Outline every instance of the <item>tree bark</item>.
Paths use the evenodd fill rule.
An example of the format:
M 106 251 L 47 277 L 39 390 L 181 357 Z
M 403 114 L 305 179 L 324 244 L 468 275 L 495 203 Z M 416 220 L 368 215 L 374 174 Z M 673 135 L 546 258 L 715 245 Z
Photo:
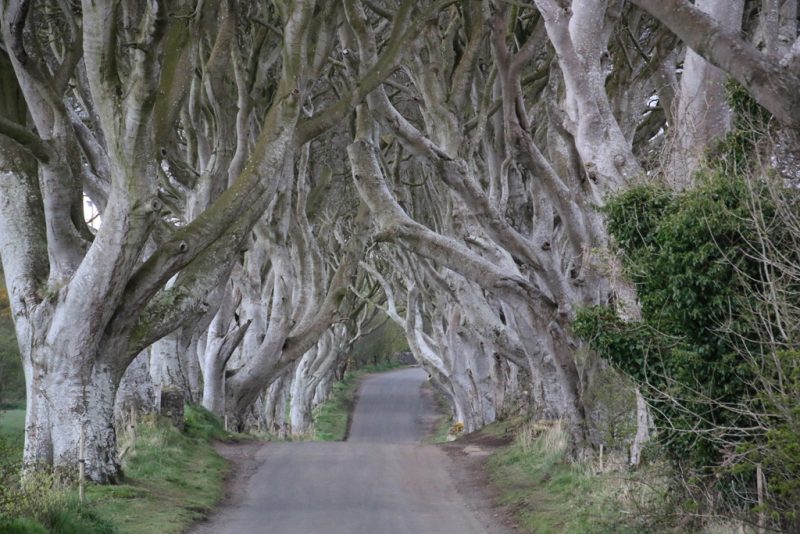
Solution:
M 42 356 L 52 365 L 62 355 L 47 351 L 44 355 L 39 351 L 34 355 L 25 355 L 28 406 L 26 414 L 26 433 L 23 460 L 26 470 L 34 470 L 45 466 L 53 468 L 67 476 L 73 476 L 77 469 L 79 439 L 82 426 L 85 434 L 85 466 L 87 478 L 100 483 L 112 483 L 118 480 L 120 470 L 116 446 L 116 434 L 114 426 L 114 403 L 119 376 L 107 367 L 88 363 L 60 375 L 46 372 Z
M 778 59 L 761 53 L 737 33 L 726 28 L 711 16 L 685 0 L 632 0 L 634 4 L 647 11 L 666 26 L 698 54 L 733 77 L 752 95 L 755 100 L 774 115 L 777 120 L 794 129 L 800 129 L 800 107 L 797 102 L 800 91 L 800 75 L 796 70 L 782 65 Z
M 727 74 L 707 61 L 692 49 L 687 49 L 680 84 L 680 89 L 672 132 L 674 146 L 671 152 L 668 173 L 672 187 L 679 190 L 689 187 L 694 183 L 693 176 L 704 153 L 712 142 L 723 137 L 730 129 L 732 116 L 728 103 L 726 86 Z M 738 32 L 741 28 L 744 0 L 701 0 L 694 5 L 717 21 L 725 31 Z

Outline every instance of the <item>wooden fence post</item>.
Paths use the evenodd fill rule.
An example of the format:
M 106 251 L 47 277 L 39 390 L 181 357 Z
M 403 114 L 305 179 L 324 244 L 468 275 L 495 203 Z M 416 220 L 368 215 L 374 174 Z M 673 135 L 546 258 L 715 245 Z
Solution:
M 85 433 L 83 424 L 82 422 L 80 427 L 79 442 L 79 500 L 82 504 L 84 502 L 85 480 Z
M 760 463 L 756 465 L 757 487 L 757 494 L 759 510 L 758 517 L 758 534 L 762 534 L 765 532 L 766 520 L 765 512 L 763 508 L 764 504 L 764 486 L 763 471 Z

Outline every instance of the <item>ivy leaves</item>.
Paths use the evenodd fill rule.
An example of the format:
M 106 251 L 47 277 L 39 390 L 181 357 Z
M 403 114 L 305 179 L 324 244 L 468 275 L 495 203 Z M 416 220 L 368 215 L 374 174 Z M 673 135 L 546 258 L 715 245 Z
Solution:
M 627 323 L 619 319 L 613 309 L 604 307 L 580 310 L 575 331 L 606 359 L 633 378 L 656 408 L 656 423 L 664 430 L 661 435 L 669 457 L 702 468 L 718 464 L 722 452 L 709 441 L 719 439 L 717 428 L 738 425 L 743 417 L 725 409 L 725 405 L 737 403 L 751 395 L 752 371 L 740 361 L 733 339 L 748 338 L 745 300 L 751 294 L 759 277 L 759 264 L 749 252 L 749 213 L 743 181 L 716 171 L 697 177 L 701 185 L 692 191 L 676 193 L 655 184 L 636 187 L 611 200 L 605 208 L 610 231 L 624 255 L 624 265 L 637 290 L 642 307 L 643 321 L 636 323 Z

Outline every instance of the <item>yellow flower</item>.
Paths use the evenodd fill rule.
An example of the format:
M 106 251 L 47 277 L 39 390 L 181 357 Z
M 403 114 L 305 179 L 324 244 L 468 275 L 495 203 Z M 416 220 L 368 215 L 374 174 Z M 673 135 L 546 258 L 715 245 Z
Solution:
M 451 434 L 455 435 L 459 434 L 464 431 L 465 426 L 463 422 L 459 421 L 454 424 L 453 425 L 450 432 Z

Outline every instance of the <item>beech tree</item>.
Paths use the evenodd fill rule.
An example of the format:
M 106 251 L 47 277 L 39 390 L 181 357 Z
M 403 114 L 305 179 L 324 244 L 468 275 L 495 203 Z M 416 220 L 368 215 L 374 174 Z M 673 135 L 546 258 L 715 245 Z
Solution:
M 0 252 L 26 375 L 28 399 L 25 458 L 27 466 L 74 466 L 80 429 L 86 433 L 88 475 L 103 483 L 119 476 L 113 421 L 114 400 L 126 370 L 131 386 L 176 387 L 240 429 L 256 422 L 281 432 L 308 433 L 312 408 L 326 396 L 337 369 L 378 308 L 403 328 L 412 352 L 470 432 L 495 419 L 510 404 L 525 406 L 533 417 L 567 421 L 573 460 L 589 456 L 602 441 L 602 408 L 591 403 L 606 364 L 572 331 L 577 309 L 606 304 L 622 322 L 640 320 L 639 304 L 601 210 L 608 199 L 640 183 L 664 182 L 674 189 L 691 189 L 710 148 L 730 130 L 729 78 L 736 80 L 779 124 L 773 160 L 780 173 L 796 164 L 799 49 L 796 1 L 650 0 L 417 1 L 244 1 L 205 2 L 137 0 L 72 3 L 55 0 L 0 0 Z M 637 464 L 652 421 L 645 398 L 636 390 L 631 460 Z M 99 224 L 87 225 L 83 211 L 84 196 L 100 210 Z
M 277 87 L 266 108 L 252 151 L 220 196 L 187 225 L 165 229 L 159 214 L 165 205 L 159 198 L 159 179 L 187 87 L 186 83 L 202 33 L 223 49 L 235 30 L 236 3 L 228 2 L 195 12 L 191 3 L 124 2 L 110 4 L 87 2 L 75 10 L 67 4 L 7 1 L 2 4 L 5 86 L 13 98 L 4 102 L 3 134 L 2 255 L 16 328 L 26 372 L 28 401 L 25 452 L 26 465 L 74 466 L 80 429 L 86 431 L 88 476 L 97 481 L 115 480 L 118 470 L 112 415 L 115 390 L 128 364 L 143 349 L 178 326 L 184 311 L 203 307 L 206 296 L 230 271 L 231 262 L 278 189 L 284 160 L 294 143 L 301 105 L 312 71 L 321 69 L 326 56 L 308 38 L 331 20 L 316 18 L 314 1 L 275 7 L 282 23 L 282 36 L 296 45 L 282 48 Z M 83 187 L 97 193 L 103 222 L 93 235 L 82 218 Z M 168 288 L 165 284 L 179 271 L 178 279 Z M 59 13 L 58 25 L 48 13 Z M 25 127 L 29 115 L 34 130 Z M 53 34 L 47 42 L 44 27 Z
M 601 366 L 594 356 L 578 358 L 580 342 L 570 330 L 576 308 L 612 302 L 621 316 L 633 320 L 639 315 L 635 293 L 622 277 L 602 215 L 596 209 L 609 197 L 659 172 L 672 173 L 675 187 L 690 187 L 699 156 L 729 128 L 724 76 L 712 64 L 731 68 L 704 51 L 688 56 L 678 85 L 674 36 L 637 9 L 617 3 L 576 0 L 567 4 L 542 0 L 527 8 L 501 2 L 450 6 L 446 17 L 428 26 L 404 70 L 372 93 L 358 110 L 355 142 L 348 148 L 354 181 L 377 221 L 377 240 L 392 243 L 449 271 L 479 285 L 486 292 L 480 320 L 460 314 L 461 325 L 493 325 L 496 332 L 512 330 L 517 341 L 496 352 L 512 362 L 522 356 L 534 383 L 556 384 L 536 400 L 540 412 L 569 420 L 575 457 L 587 454 L 597 442 L 587 404 L 594 374 Z M 371 12 L 355 1 L 344 4 L 352 32 L 343 37 L 344 46 L 358 49 L 360 70 L 372 64 L 381 38 L 370 31 Z M 704 11 L 695 18 L 713 25 L 716 35 L 730 36 L 742 25 L 742 2 L 701 2 L 691 9 Z M 636 444 L 641 444 L 649 419 L 640 397 Z M 777 105 L 793 73 L 776 77 L 772 107 Z M 459 285 L 452 283 L 426 286 L 421 293 L 438 295 Z M 430 340 L 440 323 L 432 320 L 419 326 Z M 427 195 L 435 199 L 422 208 L 417 198 Z M 455 300 L 463 307 L 470 300 L 461 293 Z M 419 304 L 409 303 L 407 313 L 413 317 Z M 671 170 L 661 165 L 662 158 L 675 162 Z M 443 350 L 416 350 L 434 353 L 441 363 Z M 791 123 L 784 100 L 784 122 Z M 745 85 L 756 96 L 762 89 Z M 484 359 L 496 351 L 482 349 Z M 708 34 L 697 30 L 691 39 Z
M 259 4 L 229 1 L 196 9 L 193 3 L 136 1 L 72 4 L 8 0 L 2 6 L 4 108 L 0 128 L 3 145 L 2 257 L 28 384 L 25 459 L 26 465 L 74 466 L 79 429 L 86 432 L 88 476 L 97 481 L 110 481 L 118 474 L 112 414 L 116 389 L 128 365 L 140 351 L 216 306 L 210 297 L 224 284 L 259 220 L 280 193 L 294 186 L 284 183 L 298 149 L 345 117 L 351 106 L 395 68 L 404 44 L 438 7 L 407 2 L 398 11 L 391 39 L 376 66 L 317 113 L 301 114 L 301 108 L 314 98 L 314 82 L 329 68 L 339 6 L 311 1 Z M 83 191 L 101 208 L 102 224 L 94 233 L 82 218 Z M 169 202 L 181 185 L 192 190 L 186 212 Z M 244 370 L 236 380 L 265 387 L 263 374 Z M 284 361 L 298 358 L 317 341 L 308 335 Z M 320 322 L 304 325 L 320 336 L 328 326 Z M 251 402 L 256 386 L 230 389 L 248 392 L 244 403 Z M 237 105 L 227 99 L 229 87 L 236 87 Z M 195 69 L 201 69 L 200 81 L 191 81 Z

